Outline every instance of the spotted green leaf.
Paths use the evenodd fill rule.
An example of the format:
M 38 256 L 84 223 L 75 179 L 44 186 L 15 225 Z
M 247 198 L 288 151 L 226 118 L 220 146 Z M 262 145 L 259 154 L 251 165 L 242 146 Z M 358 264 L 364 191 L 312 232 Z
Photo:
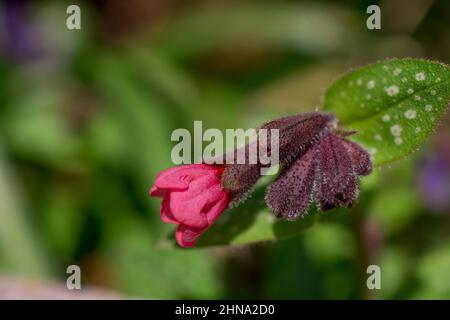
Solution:
M 410 59 L 386 61 L 370 65 L 348 73 L 333 83 L 325 92 L 324 109 L 336 114 L 345 128 L 352 129 L 359 131 L 352 138 L 363 145 L 372 153 L 375 166 L 394 161 L 410 153 L 419 147 L 424 140 L 435 128 L 447 108 L 450 98 L 450 68 L 443 64 L 424 60 Z

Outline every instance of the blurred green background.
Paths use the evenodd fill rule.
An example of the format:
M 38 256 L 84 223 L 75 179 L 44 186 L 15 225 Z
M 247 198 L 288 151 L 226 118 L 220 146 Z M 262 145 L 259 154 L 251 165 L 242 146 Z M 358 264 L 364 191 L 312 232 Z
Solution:
M 2 0 L 0 10 L 0 279 L 22 279 L 65 284 L 67 265 L 81 265 L 83 287 L 95 286 L 116 292 L 123 297 L 213 299 L 217 298 L 332 299 L 362 298 L 385 299 L 450 299 L 450 126 L 448 117 L 423 148 L 407 159 L 377 170 L 364 181 L 358 206 L 351 210 L 337 211 L 296 237 L 285 240 L 237 247 L 163 250 L 154 245 L 173 228 L 159 220 L 159 199 L 149 199 L 147 193 L 158 172 L 171 166 L 171 131 L 177 128 L 192 128 L 194 120 L 202 120 L 205 128 L 250 128 L 274 117 L 312 110 L 319 105 L 324 87 L 349 68 L 390 57 L 424 57 L 450 63 L 450 2 L 445 0 L 323 1 L 144 0 L 52 1 Z M 382 13 L 382 30 L 369 31 L 366 27 L 366 7 L 378 3 Z M 77 3 L 81 8 L 82 30 L 66 30 L 66 6 Z M 381 265 L 382 290 L 366 289 L 366 267 L 370 264 Z

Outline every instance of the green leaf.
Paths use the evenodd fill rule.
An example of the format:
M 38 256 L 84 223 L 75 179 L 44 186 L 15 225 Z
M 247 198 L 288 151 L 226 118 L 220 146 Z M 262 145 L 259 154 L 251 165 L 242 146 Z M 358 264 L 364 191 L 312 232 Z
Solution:
M 108 234 L 105 244 L 108 254 L 108 260 L 114 273 L 118 276 L 118 287 L 131 296 L 147 298 L 170 299 L 190 298 L 211 299 L 221 290 L 220 278 L 215 269 L 215 261 L 210 256 L 215 253 L 211 251 L 171 250 L 167 251 L 148 249 L 154 243 L 153 232 L 149 230 L 144 220 L 136 215 L 124 216 L 122 211 L 114 216 L 114 221 L 107 230 Z
M 127 156 L 126 161 L 135 175 L 136 186 L 140 190 L 149 188 L 149 181 L 153 180 L 157 173 L 165 167 L 170 160 L 170 144 L 166 143 L 173 126 L 173 121 L 169 106 L 152 91 L 135 78 L 133 70 L 122 56 L 100 51 L 94 62 L 92 74 L 94 80 L 93 84 L 97 92 L 104 98 L 112 117 L 116 119 L 119 131 L 126 139 L 127 143 L 126 148 Z M 145 192 L 141 195 L 146 197 Z
M 344 127 L 359 131 L 351 138 L 364 145 L 372 154 L 375 167 L 401 158 L 417 149 L 437 125 L 444 113 L 450 100 L 450 70 L 448 66 L 435 62 L 412 59 L 390 60 L 370 65 L 351 72 L 345 75 L 332 84 L 325 93 L 324 109 L 331 112 L 335 113 Z
M 63 166 L 71 161 L 75 156 L 79 148 L 80 142 L 78 138 L 70 132 L 67 122 L 58 102 L 62 97 L 56 92 L 65 88 L 61 87 L 51 87 L 33 91 L 29 90 L 26 95 L 17 96 L 13 102 L 14 107 L 7 109 L 0 120 L 0 125 L 3 131 L 5 143 L 19 156 L 47 165 Z
M 415 292 L 412 298 L 415 299 L 448 299 L 450 296 L 450 273 L 447 271 L 450 270 L 450 245 L 446 243 L 426 253 L 418 265 L 417 272 L 417 278 L 420 284 L 419 291 Z
M 33 223 L 33 218 L 27 210 L 27 206 L 17 178 L 12 167 L 9 164 L 0 144 L 0 248 L 2 248 L 0 254 L 1 266 L 2 272 L 18 275 L 26 275 L 34 277 L 50 277 L 52 273 L 53 263 L 45 249 L 42 240 Z

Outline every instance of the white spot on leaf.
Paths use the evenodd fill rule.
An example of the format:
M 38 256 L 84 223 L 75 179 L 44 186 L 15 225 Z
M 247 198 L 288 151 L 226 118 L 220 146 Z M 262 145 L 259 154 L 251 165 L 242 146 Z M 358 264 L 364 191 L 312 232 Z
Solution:
M 403 142 L 402 138 L 400 137 L 395 137 L 394 141 L 396 145 L 401 145 Z
M 373 89 L 375 86 L 375 81 L 373 80 L 371 80 L 367 82 L 367 85 L 366 85 L 369 90 Z
M 399 87 L 395 85 L 393 85 L 385 89 L 386 93 L 390 96 L 394 96 L 398 94 L 399 92 Z
M 420 73 L 416 73 L 415 78 L 417 81 L 421 81 L 425 80 L 425 74 L 422 72 L 418 72 Z
M 411 109 L 408 110 L 404 113 L 405 117 L 405 118 L 410 119 L 415 119 L 417 114 L 415 110 Z
M 433 108 L 432 105 L 429 104 L 425 106 L 425 110 L 429 112 L 432 111 Z
M 403 71 L 399 68 L 395 68 L 393 72 L 393 74 L 397 76 L 398 75 Z
M 402 128 L 399 124 L 394 124 L 396 125 L 391 126 L 390 131 L 393 136 L 398 137 L 401 135 L 403 129 Z
M 391 118 L 390 119 L 390 115 L 386 114 L 382 117 L 382 120 L 385 122 L 389 122 Z

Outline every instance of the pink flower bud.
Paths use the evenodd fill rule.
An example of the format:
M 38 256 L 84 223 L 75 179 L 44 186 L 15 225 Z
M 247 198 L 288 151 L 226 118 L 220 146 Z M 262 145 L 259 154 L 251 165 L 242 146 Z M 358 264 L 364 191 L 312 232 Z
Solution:
M 193 164 L 174 167 L 161 172 L 157 177 L 154 185 L 150 190 L 149 196 L 163 198 L 160 211 L 162 220 L 167 223 L 177 224 L 176 239 L 179 245 L 183 247 L 189 247 L 193 246 L 202 233 L 206 231 L 217 219 L 228 206 L 229 200 L 228 193 L 221 187 L 221 178 L 224 168 L 223 166 L 215 166 L 203 164 Z

